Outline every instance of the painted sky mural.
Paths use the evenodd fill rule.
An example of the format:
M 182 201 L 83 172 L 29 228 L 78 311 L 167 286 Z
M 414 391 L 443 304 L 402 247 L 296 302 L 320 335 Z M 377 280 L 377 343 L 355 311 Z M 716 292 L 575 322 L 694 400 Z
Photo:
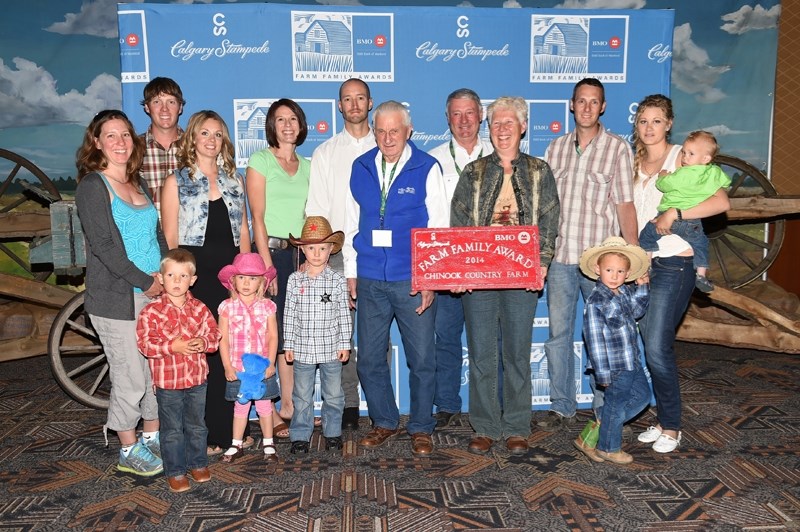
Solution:
M 98 110 L 121 106 L 119 54 L 115 0 L 29 0 L 4 4 L 4 15 L 0 21 L 0 146 L 30 159 L 54 180 L 74 175 L 74 155 L 86 124 Z M 676 8 L 673 50 L 653 50 L 652 54 L 671 54 L 673 63 L 671 91 L 676 113 L 675 142 L 694 129 L 709 129 L 717 135 L 724 152 L 744 159 L 765 171 L 768 166 L 780 1 L 715 0 L 711 2 L 660 0 L 568 0 L 446 1 L 426 2 L 411 0 L 318 0 L 316 5 L 355 5 L 359 6 L 424 5 L 456 6 L 467 10 L 474 6 L 510 9 L 525 7 L 578 9 L 584 8 L 647 9 Z M 301 5 L 314 3 L 307 0 L 276 2 Z M 182 124 L 193 110 L 187 109 Z M 187 0 L 170 3 L 194 3 Z

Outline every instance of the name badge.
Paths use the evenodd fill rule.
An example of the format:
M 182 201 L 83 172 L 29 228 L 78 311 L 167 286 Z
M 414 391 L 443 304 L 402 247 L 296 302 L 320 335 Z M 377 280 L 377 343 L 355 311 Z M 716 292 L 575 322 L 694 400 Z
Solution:
M 392 230 L 372 230 L 372 243 L 373 247 L 385 247 L 389 248 L 392 247 Z

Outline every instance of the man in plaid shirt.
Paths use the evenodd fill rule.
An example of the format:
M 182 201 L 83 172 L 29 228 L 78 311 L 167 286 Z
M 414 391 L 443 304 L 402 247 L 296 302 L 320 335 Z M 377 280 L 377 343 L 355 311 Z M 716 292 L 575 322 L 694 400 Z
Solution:
M 170 490 L 178 492 L 189 490 L 188 471 L 196 482 L 207 482 L 210 478 L 206 448 L 207 430 L 204 420 L 208 369 L 205 353 L 217 351 L 221 335 L 209 308 L 189 294 L 189 287 L 196 281 L 194 256 L 187 250 L 176 248 L 168 252 L 162 261 L 158 278 L 165 288 L 162 296 L 149 304 L 142 310 L 137 323 L 137 344 L 140 351 L 148 360 L 156 393 L 160 423 L 161 450 L 165 473 Z
M 140 172 L 142 178 L 150 190 L 156 208 L 160 215 L 160 207 L 161 187 L 166 176 L 176 170 L 178 166 L 176 157 L 179 141 L 184 131 L 178 126 L 178 118 L 182 114 L 185 101 L 180 87 L 174 80 L 164 77 L 155 77 L 144 88 L 142 104 L 146 113 L 151 117 L 151 123 L 146 133 L 139 136 L 145 141 L 146 150 Z
M 570 106 L 575 122 L 575 131 L 551 141 L 544 158 L 554 173 L 561 207 L 561 215 L 554 257 L 547 274 L 547 295 L 550 336 L 545 345 L 550 381 L 550 412 L 536 425 L 545 431 L 555 431 L 575 424 L 576 400 L 575 350 L 574 335 L 577 301 L 580 294 L 586 300 L 594 285 L 579 272 L 578 264 L 580 255 L 585 249 L 598 244 L 609 235 L 621 235 L 630 244 L 638 244 L 638 229 L 633 197 L 633 177 L 630 145 L 623 139 L 607 131 L 599 121 L 606 108 L 604 86 L 596 78 L 585 78 L 575 85 Z M 602 392 L 596 393 L 594 408 L 602 405 Z

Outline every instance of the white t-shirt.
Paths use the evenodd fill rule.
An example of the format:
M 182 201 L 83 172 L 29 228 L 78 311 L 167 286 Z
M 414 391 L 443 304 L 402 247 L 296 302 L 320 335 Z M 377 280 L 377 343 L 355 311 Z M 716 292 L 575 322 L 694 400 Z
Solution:
M 655 185 L 659 174 L 649 177 L 642 172 L 641 164 L 638 173 L 638 180 L 634 185 L 634 203 L 636 209 L 639 233 L 648 222 L 657 216 L 658 212 L 657 208 L 661 200 L 663 193 L 657 189 Z M 687 250 L 691 250 L 691 246 L 684 240 L 676 235 L 664 235 L 657 241 L 659 249 L 653 253 L 653 257 L 669 257 L 677 255 Z M 665 160 L 661 170 L 672 172 L 678 167 L 678 159 L 681 149 L 681 145 L 673 145 Z

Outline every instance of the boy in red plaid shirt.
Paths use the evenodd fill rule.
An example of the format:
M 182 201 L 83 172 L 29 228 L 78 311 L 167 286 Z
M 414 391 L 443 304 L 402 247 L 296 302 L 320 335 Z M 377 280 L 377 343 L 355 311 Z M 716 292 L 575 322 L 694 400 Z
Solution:
M 162 260 L 158 277 L 164 288 L 164 293 L 142 310 L 137 323 L 137 342 L 140 351 L 148 360 L 156 395 L 161 423 L 160 443 L 165 472 L 170 490 L 178 492 L 189 490 L 188 471 L 196 482 L 210 481 L 206 448 L 207 430 L 204 419 L 208 368 L 205 353 L 218 350 L 220 334 L 216 321 L 207 307 L 191 295 L 189 288 L 197 280 L 195 258 L 189 251 L 178 248 L 169 251 Z

